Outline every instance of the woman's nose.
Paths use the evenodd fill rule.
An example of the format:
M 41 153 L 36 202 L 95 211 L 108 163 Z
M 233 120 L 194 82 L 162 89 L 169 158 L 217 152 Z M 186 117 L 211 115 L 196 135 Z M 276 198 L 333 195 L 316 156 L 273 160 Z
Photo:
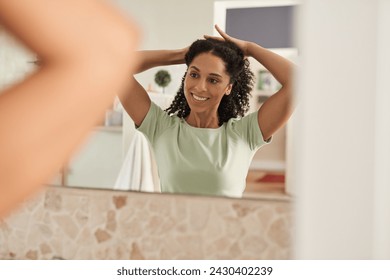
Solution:
M 195 86 L 197 90 L 202 91 L 206 91 L 206 80 L 202 79 L 198 79 L 196 84 Z

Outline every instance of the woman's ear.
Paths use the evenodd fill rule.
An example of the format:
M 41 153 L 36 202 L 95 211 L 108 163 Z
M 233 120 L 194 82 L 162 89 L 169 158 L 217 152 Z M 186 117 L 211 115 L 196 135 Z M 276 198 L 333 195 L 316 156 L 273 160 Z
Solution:
M 234 84 L 229 84 L 225 92 L 225 95 L 230 95 L 233 85 Z

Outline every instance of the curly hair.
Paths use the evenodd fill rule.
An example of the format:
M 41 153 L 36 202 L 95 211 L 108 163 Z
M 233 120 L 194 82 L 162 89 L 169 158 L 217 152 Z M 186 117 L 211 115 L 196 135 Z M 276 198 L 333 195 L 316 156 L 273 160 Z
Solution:
M 243 117 L 249 109 L 249 99 L 254 81 L 254 76 L 249 67 L 249 62 L 247 58 L 245 58 L 241 49 L 231 42 L 221 41 L 209 38 L 196 40 L 190 47 L 185 56 L 185 62 L 188 67 L 196 56 L 202 53 L 210 53 L 222 59 L 224 62 L 226 70 L 230 77 L 230 83 L 233 84 L 231 92 L 229 95 L 224 95 L 218 108 L 219 125 L 220 125 L 232 118 Z M 184 93 L 184 83 L 187 73 L 186 71 L 182 79 L 181 85 L 174 99 L 169 107 L 165 110 L 170 115 L 175 114 L 179 117 L 184 118 L 188 116 L 191 110 L 186 100 Z

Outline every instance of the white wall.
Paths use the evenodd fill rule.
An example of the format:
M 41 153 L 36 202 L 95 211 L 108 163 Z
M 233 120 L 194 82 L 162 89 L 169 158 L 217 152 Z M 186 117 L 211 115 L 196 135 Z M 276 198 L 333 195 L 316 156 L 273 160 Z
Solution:
M 0 69 L 0 90 L 10 86 L 26 77 L 30 73 L 34 71 L 35 67 L 34 63 L 29 63 L 36 59 L 33 53 L 28 50 L 14 38 L 11 36 L 0 26 L 0 62 L 1 60 Z
M 390 259 L 390 200 L 390 174 L 389 170 L 390 164 L 390 123 L 390 86 L 389 82 L 390 72 L 390 35 L 389 31 L 390 25 L 390 1 L 382 0 L 378 2 L 378 17 L 377 61 L 377 78 L 375 126 L 375 182 L 374 197 L 375 201 L 374 208 L 374 244 L 373 257 L 380 259 Z
M 111 127 L 97 127 L 94 130 L 82 146 L 80 150 L 73 156 L 67 167 L 67 173 L 65 185 L 73 187 L 110 188 L 114 186 L 122 164 L 122 130 L 119 128 Z
M 390 250 L 389 241 L 389 190 L 389 176 L 384 174 L 386 168 L 384 164 L 389 163 L 389 149 L 382 139 L 389 139 L 389 98 L 385 96 L 385 91 L 389 92 L 385 79 L 389 77 L 389 34 L 383 24 L 390 24 L 384 17 L 390 13 L 390 5 L 384 1 L 360 0 L 333 1 L 308 0 L 304 2 L 300 24 L 300 47 L 302 58 L 302 64 L 299 88 L 299 107 L 296 115 L 298 124 L 293 135 L 295 146 L 293 162 L 295 170 L 291 181 L 297 191 L 297 231 L 296 257 L 306 259 L 367 259 L 383 257 L 389 257 Z M 374 248 L 382 248 L 386 245 L 380 254 Z M 386 52 L 382 44 L 387 45 Z

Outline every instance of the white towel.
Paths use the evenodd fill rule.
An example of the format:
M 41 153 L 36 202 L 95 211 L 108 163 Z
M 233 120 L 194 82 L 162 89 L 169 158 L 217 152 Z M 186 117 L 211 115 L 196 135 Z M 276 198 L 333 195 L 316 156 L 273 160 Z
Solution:
M 136 129 L 134 135 L 130 143 L 129 148 L 114 186 L 114 190 L 129 190 L 149 192 L 161 192 L 160 187 L 160 183 L 157 170 L 157 167 L 150 148 L 149 143 L 145 136 Z M 171 103 L 174 97 L 173 95 L 165 94 L 149 93 L 149 96 L 152 101 L 163 109 L 167 108 Z
M 131 190 L 149 192 L 154 192 L 155 189 L 153 177 L 153 170 L 152 163 L 151 152 L 148 141 L 142 133 L 136 130 L 134 136 L 129 146 L 127 154 L 123 163 L 115 184 L 114 187 L 115 190 Z

